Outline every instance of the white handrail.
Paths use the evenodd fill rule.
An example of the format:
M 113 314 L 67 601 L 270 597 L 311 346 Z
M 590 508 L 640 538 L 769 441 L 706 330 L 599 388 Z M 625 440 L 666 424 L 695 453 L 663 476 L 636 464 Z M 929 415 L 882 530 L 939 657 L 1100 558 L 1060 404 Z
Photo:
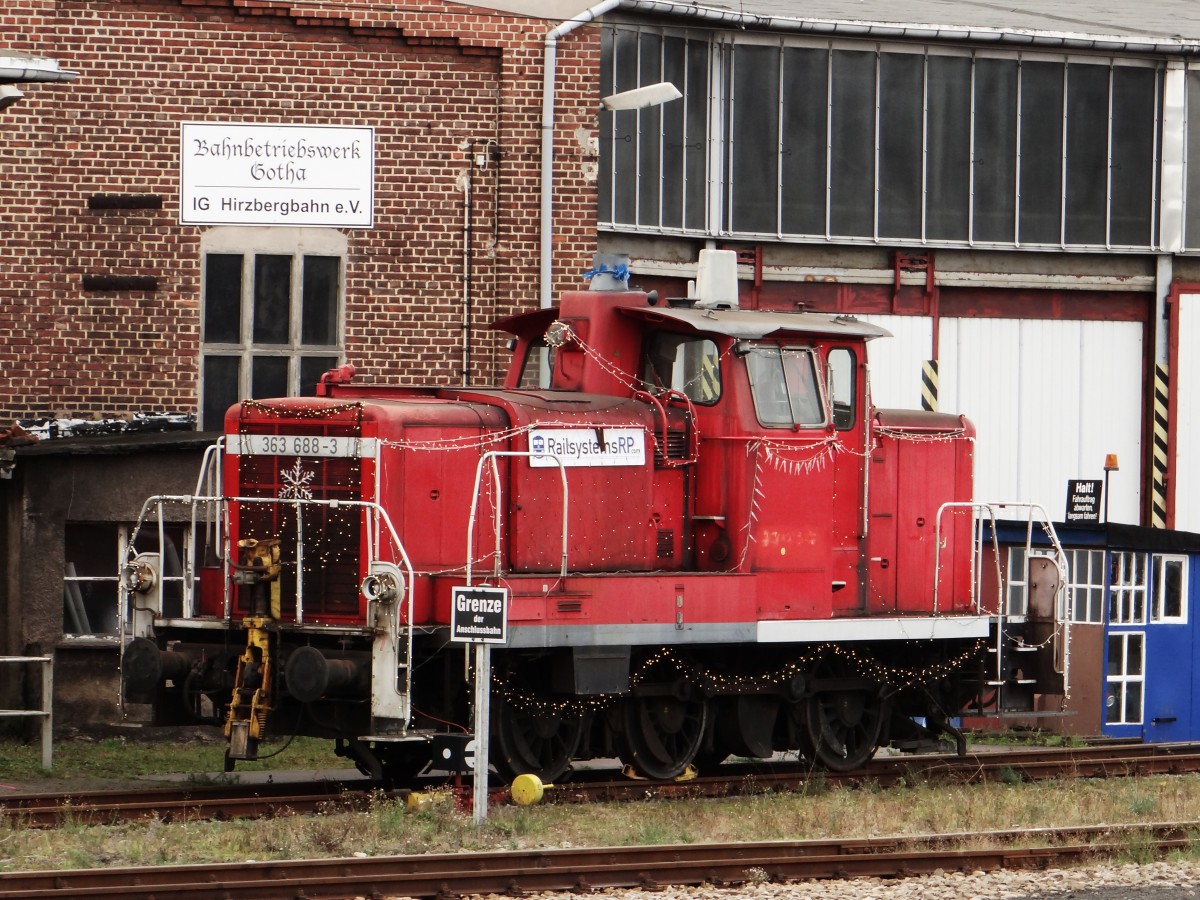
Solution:
M 490 465 L 495 493 L 494 516 L 494 574 L 497 578 L 500 573 L 500 514 L 503 507 L 500 479 L 495 460 L 500 457 L 536 457 L 551 459 L 558 467 L 563 488 L 562 509 L 562 542 L 560 576 L 565 578 L 567 574 L 568 540 L 568 486 L 564 462 L 554 454 L 536 453 L 525 451 L 488 451 L 481 456 L 477 466 L 468 525 L 466 571 L 466 584 L 469 588 L 472 584 L 473 558 L 473 537 L 478 508 L 483 468 L 486 463 Z

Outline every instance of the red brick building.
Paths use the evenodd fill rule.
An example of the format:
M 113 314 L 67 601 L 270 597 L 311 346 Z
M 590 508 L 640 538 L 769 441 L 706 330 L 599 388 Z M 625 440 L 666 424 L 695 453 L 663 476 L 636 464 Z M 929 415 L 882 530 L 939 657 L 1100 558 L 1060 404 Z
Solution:
M 501 370 L 504 347 L 488 322 L 539 303 L 543 66 L 549 22 L 448 3 L 263 0 L 14 0 L 0 14 L 0 46 L 13 55 L 52 60 L 75 79 L 64 85 L 26 77 L 20 102 L 0 113 L 0 182 L 6 227 L 0 303 L 0 434 L 15 421 L 116 421 L 147 412 L 193 417 L 199 430 L 219 429 L 221 411 L 241 396 L 309 392 L 321 371 L 351 361 L 366 378 L 414 383 L 491 379 Z M 120 547 L 147 494 L 192 491 L 204 441 L 186 432 L 178 436 L 93 436 L 7 449 L 0 497 L 0 656 L 55 652 L 58 713 L 76 721 L 112 721 L 116 702 L 116 574 Z M 371 160 L 353 173 L 370 206 L 348 227 L 316 215 L 299 227 L 282 214 L 225 217 L 236 224 L 183 224 L 184 123 L 252 128 L 252 151 L 321 134 L 361 141 Z M 599 34 L 595 27 L 574 29 L 557 44 L 553 243 L 558 291 L 590 266 L 595 240 L 597 100 L 599 93 Z M 262 162 L 259 180 L 298 178 L 304 159 L 222 156 L 227 171 Z M 39 701 L 20 693 L 8 671 L 0 694 L 0 708 Z M 338 160 L 316 173 L 320 190 L 337 174 Z
M 301 3 L 267 0 L 63 2 L 59 0 L 26 0 L 7 6 L 0 30 L 10 50 L 53 57 L 79 77 L 69 87 L 38 85 L 0 121 L 7 248 L 0 329 L 0 369 L 10 374 L 0 389 L 0 422 L 41 417 L 116 417 L 139 411 L 210 412 L 228 399 L 215 382 L 290 388 L 329 360 L 350 360 L 370 377 L 444 381 L 461 379 L 466 357 L 475 378 L 495 372 L 497 341 L 481 325 L 537 300 L 542 68 L 547 23 L 441 3 Z M 183 122 L 366 127 L 374 133 L 374 214 L 372 227 L 336 229 L 216 229 L 180 224 L 181 126 Z M 561 42 L 558 54 L 554 245 L 563 282 L 590 263 L 594 242 L 595 181 L 583 170 L 581 135 L 596 135 L 598 33 L 585 27 Z M 224 257 L 245 256 L 212 270 L 242 281 L 243 333 L 239 336 L 231 302 L 205 296 L 205 262 L 211 247 Z M 303 298 L 303 256 L 326 257 L 321 299 Z M 317 334 L 294 335 L 284 319 L 300 317 L 303 303 L 319 304 Z M 268 296 L 262 278 L 290 276 L 291 296 Z M 257 314 L 260 334 L 248 326 Z

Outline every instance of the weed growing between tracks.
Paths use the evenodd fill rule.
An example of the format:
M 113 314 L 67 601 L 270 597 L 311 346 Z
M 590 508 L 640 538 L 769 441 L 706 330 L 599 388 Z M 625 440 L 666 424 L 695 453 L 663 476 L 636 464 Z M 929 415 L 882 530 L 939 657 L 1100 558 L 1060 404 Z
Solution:
M 550 803 L 528 807 L 495 804 L 482 828 L 445 793 L 415 813 L 381 794 L 373 797 L 366 812 L 343 812 L 332 806 L 316 815 L 233 822 L 186 821 L 91 826 L 75 820 L 56 830 L 32 830 L 15 823 L 0 826 L 0 870 L 132 866 L 362 855 L 385 855 L 482 850 L 869 837 L 898 834 L 960 834 L 962 848 L 980 847 L 979 831 L 1109 822 L 1187 821 L 1200 809 L 1200 776 L 1188 775 L 1136 779 L 1070 780 L 1030 783 L 999 777 L 981 785 L 942 783 L 916 775 L 894 790 L 868 782 L 856 789 L 833 788 L 817 778 L 801 793 L 785 794 L 758 789 L 736 798 L 630 802 L 576 805 Z M 174 745 L 160 748 L 153 773 L 182 768 Z M 94 764 L 58 773 L 61 778 L 90 780 Z M 0 784 L 11 778 L 11 763 L 0 744 Z M 1142 860 L 1148 849 L 1132 838 L 1127 851 L 1129 860 Z M 135 774 L 133 768 L 109 759 L 114 770 Z M 70 761 L 65 743 L 56 758 Z M 292 755 L 292 767 L 309 767 Z M 311 767 L 324 768 L 324 757 Z

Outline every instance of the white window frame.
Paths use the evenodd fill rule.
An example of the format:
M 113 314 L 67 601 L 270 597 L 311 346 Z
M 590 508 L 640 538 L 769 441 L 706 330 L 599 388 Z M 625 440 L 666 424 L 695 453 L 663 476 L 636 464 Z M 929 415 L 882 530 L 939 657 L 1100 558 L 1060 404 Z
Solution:
M 1080 624 L 1104 624 L 1106 612 L 1105 603 L 1105 550 L 1097 548 L 1065 548 L 1068 566 L 1069 584 L 1073 601 L 1072 622 Z M 1094 593 L 1097 599 L 1097 608 L 1093 617 L 1090 600 Z M 1081 559 L 1086 561 L 1082 573 L 1080 563 Z
M 1150 568 L 1149 554 L 1141 551 L 1109 551 L 1109 568 L 1110 574 L 1108 612 L 1109 622 L 1113 625 L 1143 625 L 1147 623 L 1149 595 L 1147 581 Z M 1140 557 L 1140 569 L 1136 562 Z
M 1153 598 L 1151 606 L 1151 622 L 1167 624 L 1186 624 L 1188 620 L 1189 559 L 1185 554 L 1153 554 Z M 1164 592 L 1167 580 L 1164 574 L 1165 566 L 1174 563 L 1180 565 L 1180 615 L 1169 616 L 1164 613 L 1165 601 Z
M 204 362 L 206 357 L 237 357 L 239 361 L 238 400 L 252 397 L 253 359 L 271 356 L 288 359 L 289 395 L 295 390 L 300 378 L 300 361 L 306 357 L 336 357 L 338 365 L 345 361 L 346 279 L 349 242 L 344 234 L 334 229 L 278 227 L 229 227 L 211 228 L 201 240 L 201 338 L 205 333 L 207 285 L 205 261 L 210 254 L 230 254 L 243 256 L 241 303 L 240 341 L 236 343 L 201 342 L 198 362 L 197 421 L 203 420 L 205 405 Z M 255 257 L 262 255 L 290 256 L 292 260 L 292 270 L 287 343 L 255 344 L 253 332 L 254 270 Z M 303 261 L 306 256 L 336 257 L 341 260 L 337 290 L 334 343 L 330 345 L 304 345 L 301 340 L 303 276 Z M 220 429 L 220 423 L 203 422 L 203 428 Z
M 1119 672 L 1113 674 L 1113 660 L 1109 658 L 1106 676 L 1106 698 L 1105 725 L 1139 725 L 1143 723 L 1145 715 L 1145 663 L 1146 643 L 1144 631 L 1110 632 L 1108 643 L 1109 651 L 1114 639 L 1120 640 L 1122 655 Z M 1141 658 L 1137 674 L 1130 674 L 1129 657 L 1129 647 L 1132 638 L 1137 638 L 1140 643 Z M 1136 721 L 1126 719 L 1127 700 L 1130 691 L 1136 689 L 1138 693 L 1140 715 Z

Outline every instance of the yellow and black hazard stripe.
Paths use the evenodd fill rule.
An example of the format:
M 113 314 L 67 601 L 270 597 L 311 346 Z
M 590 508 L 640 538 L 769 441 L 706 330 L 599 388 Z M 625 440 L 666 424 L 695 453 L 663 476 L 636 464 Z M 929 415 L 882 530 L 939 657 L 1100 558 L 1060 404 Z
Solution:
M 927 360 L 922 363 L 921 394 L 921 408 L 928 411 L 938 411 L 938 391 L 939 387 L 938 372 L 938 360 Z
M 1169 405 L 1169 374 L 1166 364 L 1158 363 L 1155 368 L 1153 408 L 1153 434 L 1151 495 L 1151 527 L 1165 528 L 1167 523 L 1167 488 L 1166 483 L 1169 456 L 1168 451 Z

